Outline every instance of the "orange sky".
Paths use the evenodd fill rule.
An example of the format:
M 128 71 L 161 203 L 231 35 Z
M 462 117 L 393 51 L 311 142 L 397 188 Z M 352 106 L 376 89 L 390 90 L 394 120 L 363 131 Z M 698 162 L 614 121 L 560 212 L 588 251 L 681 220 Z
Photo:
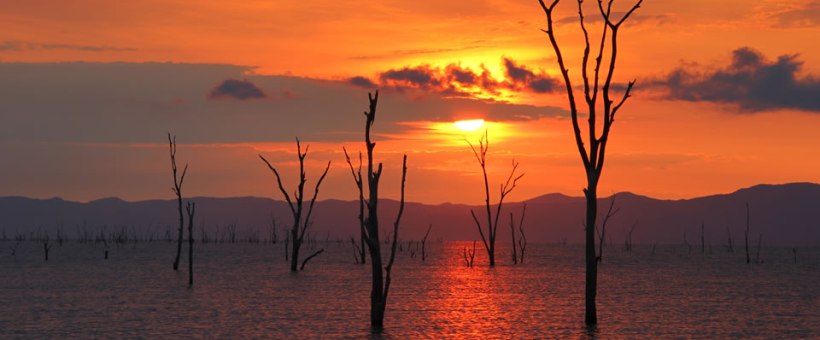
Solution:
M 0 173 L 0 194 L 89 200 L 112 195 L 134 200 L 171 197 L 164 133 L 171 130 L 179 135 L 179 157 L 191 164 L 187 194 L 215 196 L 279 196 L 271 176 L 256 156 L 259 151 L 271 156 L 293 178 L 294 134 L 311 144 L 309 178 L 328 158 L 335 162 L 321 197 L 352 199 L 354 188 L 340 148 L 359 149 L 367 89 L 348 84 L 349 77 L 364 77 L 383 87 L 400 86 L 383 79 L 386 72 L 427 65 L 431 74 L 445 74 L 450 64 L 481 74 L 483 64 L 495 86 L 472 88 L 453 101 L 445 85 L 406 85 L 402 90 L 385 88 L 375 130 L 381 133 L 377 151 L 388 169 L 382 187 L 388 197 L 397 197 L 399 156 L 409 152 L 408 201 L 479 203 L 482 199 L 479 169 L 464 139 L 477 140 L 477 134 L 459 132 L 448 122 L 469 117 L 489 120 L 491 182 L 502 181 L 514 157 L 526 175 L 510 199 L 519 200 L 550 192 L 581 196 L 583 172 L 566 115 L 557 111 L 568 107 L 562 91 L 536 91 L 511 79 L 504 58 L 542 78 L 557 77 L 554 56 L 541 31 L 545 18 L 536 1 L 385 1 L 351 4 L 331 1 L 127 1 L 0 1 L 0 79 L 0 112 L 3 122 L 0 151 L 9 157 Z M 819 138 L 820 124 L 820 50 L 813 42 L 820 33 L 820 1 L 669 1 L 646 1 L 622 31 L 617 82 L 638 79 L 637 89 L 615 122 L 600 194 L 628 191 L 663 198 L 681 198 L 725 192 L 759 183 L 820 182 Z M 581 48 L 572 1 L 562 0 L 558 32 L 572 73 L 576 75 Z M 208 93 L 225 78 L 247 79 L 265 93 L 265 99 L 210 98 Z M 681 67 L 701 82 L 669 92 L 670 73 Z M 731 68 L 743 47 L 762 59 L 748 68 Z M 720 75 L 737 71 L 732 81 L 716 82 Z M 67 66 L 53 62 L 86 62 L 85 66 Z M 748 70 L 762 78 L 740 79 Z M 511 105 L 490 105 L 489 98 Z M 145 62 L 174 63 L 133 66 Z

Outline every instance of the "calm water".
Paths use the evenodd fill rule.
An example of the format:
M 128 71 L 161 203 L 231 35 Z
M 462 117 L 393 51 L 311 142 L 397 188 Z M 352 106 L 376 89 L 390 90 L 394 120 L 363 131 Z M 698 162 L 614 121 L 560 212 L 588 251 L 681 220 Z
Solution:
M 690 252 L 682 246 L 643 247 L 627 252 L 613 246 L 605 250 L 599 281 L 599 327 L 592 334 L 583 327 L 583 263 L 581 246 L 530 245 L 525 265 L 509 265 L 509 248 L 500 249 L 500 266 L 487 269 L 483 249 L 477 249 L 475 268 L 465 268 L 460 254 L 467 243 L 428 244 L 428 261 L 412 258 L 407 250 L 398 254 L 383 338 L 452 338 L 469 337 L 494 338 L 584 338 L 589 336 L 641 338 L 674 337 L 697 338 L 820 338 L 820 249 L 800 248 L 796 265 L 790 248 L 764 248 L 761 253 L 762 264 L 746 264 L 742 252 L 728 253 L 718 246 L 701 255 L 699 247 Z M 174 272 L 171 267 L 176 245 L 163 242 L 131 244 L 110 249 L 110 260 L 103 260 L 103 245 L 67 243 L 52 248 L 49 262 L 44 262 L 40 243 L 22 242 L 13 258 L 10 249 L 15 242 L 0 242 L 0 338 L 19 337 L 72 338 L 189 337 L 222 338 L 272 337 L 279 338 L 369 338 L 369 266 L 355 265 L 350 244 L 315 244 L 327 250 L 308 264 L 304 273 L 290 274 L 281 244 L 208 244 L 195 247 L 195 288 L 187 289 L 187 271 Z

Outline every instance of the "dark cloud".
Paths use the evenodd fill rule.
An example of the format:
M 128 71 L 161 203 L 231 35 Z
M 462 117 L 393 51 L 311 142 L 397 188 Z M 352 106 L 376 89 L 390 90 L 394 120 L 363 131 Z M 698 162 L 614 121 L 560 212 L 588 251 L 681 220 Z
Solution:
M 40 43 L 20 41 L 4 41 L 0 43 L 0 51 L 16 51 L 39 50 L 70 50 L 90 52 L 114 52 L 135 51 L 135 48 L 119 47 L 100 45 L 82 45 L 59 43 Z
M 649 85 L 666 89 L 665 98 L 692 101 L 705 101 L 738 105 L 740 110 L 746 112 L 756 112 L 777 109 L 793 109 L 820 112 L 820 80 L 810 76 L 798 78 L 797 74 L 803 63 L 797 60 L 798 55 L 781 55 L 774 61 L 769 61 L 759 52 L 745 46 L 733 51 L 731 64 L 722 68 L 701 72 L 691 67 L 681 67 L 673 71 L 662 79 L 651 81 Z
M 496 79 L 483 64 L 476 69 L 463 66 L 459 64 L 450 64 L 443 68 L 435 67 L 425 64 L 413 66 L 407 66 L 382 72 L 377 76 L 378 84 L 369 78 L 359 76 L 348 79 L 348 83 L 362 87 L 385 87 L 399 90 L 416 89 L 438 93 L 453 97 L 471 97 L 475 94 L 483 93 L 498 94 L 500 89 L 507 89 L 540 93 L 545 93 L 554 91 L 559 82 L 542 72 L 537 73 L 525 66 L 517 63 L 512 58 L 505 58 L 501 61 L 505 71 L 504 78 L 500 80 Z
M 252 99 L 258 99 L 267 97 L 265 93 L 260 90 L 255 84 L 247 80 L 240 80 L 231 78 L 225 80 L 218 85 L 209 93 L 208 98 L 214 99 L 219 98 L 232 98 L 241 100 Z
M 360 76 L 356 76 L 351 78 L 350 77 L 347 81 L 347 82 L 353 85 L 365 88 L 374 88 L 378 85 L 368 78 Z
M 399 69 L 394 69 L 381 73 L 379 78 L 382 83 L 392 86 L 401 87 L 405 86 L 426 89 L 439 86 L 441 82 L 438 78 L 438 71 L 428 65 L 419 65 L 421 66 L 410 67 L 406 67 Z
M 543 73 L 537 74 L 523 65 L 518 65 L 515 61 L 510 58 L 504 58 L 503 62 L 506 70 L 506 74 L 510 81 L 510 83 L 514 89 L 526 88 L 533 92 L 540 93 L 546 93 L 554 91 L 558 84 L 556 80 Z

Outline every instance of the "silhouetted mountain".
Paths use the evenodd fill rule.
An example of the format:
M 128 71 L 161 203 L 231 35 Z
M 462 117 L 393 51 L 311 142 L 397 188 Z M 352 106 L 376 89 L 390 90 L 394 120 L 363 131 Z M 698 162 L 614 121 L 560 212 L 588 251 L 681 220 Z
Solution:
M 599 215 L 605 215 L 611 199 L 615 200 L 618 211 L 609 221 L 607 241 L 617 246 L 623 244 L 626 231 L 634 224 L 633 243 L 680 244 L 686 242 L 699 247 L 701 224 L 704 224 L 706 243 L 713 246 L 725 246 L 730 233 L 736 245 L 742 247 L 746 222 L 746 203 L 750 206 L 750 244 L 756 244 L 761 233 L 764 245 L 788 245 L 815 246 L 820 244 L 820 184 L 794 183 L 779 185 L 758 185 L 731 193 L 681 200 L 660 200 L 629 193 L 620 193 L 599 200 Z M 128 202 L 115 198 L 107 198 L 84 203 L 66 201 L 59 198 L 37 199 L 18 197 L 0 197 L 0 231 L 11 239 L 15 234 L 32 235 L 42 231 L 54 235 L 60 225 L 67 236 L 74 239 L 83 230 L 94 234 L 124 231 L 143 237 L 164 238 L 167 233 L 174 235 L 178 217 L 175 200 L 155 200 Z M 284 238 L 283 229 L 293 222 L 286 202 L 254 197 L 222 198 L 194 197 L 197 204 L 196 237 L 201 238 L 203 228 L 211 238 L 224 236 L 229 229 L 235 229 L 240 240 L 255 236 L 263 240 L 270 238 L 272 219 L 276 220 L 279 238 Z M 509 239 L 509 212 L 519 218 L 523 203 L 527 204 L 525 231 L 530 242 L 558 242 L 581 243 L 583 234 L 584 198 L 549 193 L 526 201 L 505 204 L 499 224 L 499 243 Z M 484 207 L 459 204 L 430 205 L 418 203 L 407 203 L 399 235 L 403 239 L 419 239 L 429 224 L 434 224 L 430 239 L 461 240 L 480 239 L 469 211 L 474 208 L 480 218 Z M 314 239 L 345 239 L 358 234 L 358 201 L 325 200 L 316 204 L 311 232 Z M 379 205 L 384 238 L 392 227 L 398 205 L 397 201 L 385 200 Z

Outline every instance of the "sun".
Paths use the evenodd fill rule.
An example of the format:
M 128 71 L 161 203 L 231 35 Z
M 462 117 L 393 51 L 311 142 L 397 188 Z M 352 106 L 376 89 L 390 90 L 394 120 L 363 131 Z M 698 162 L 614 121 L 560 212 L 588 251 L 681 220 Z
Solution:
M 454 126 L 459 129 L 463 131 L 471 132 L 479 129 L 484 126 L 485 121 L 482 119 L 471 119 L 469 120 L 461 120 L 453 122 Z

